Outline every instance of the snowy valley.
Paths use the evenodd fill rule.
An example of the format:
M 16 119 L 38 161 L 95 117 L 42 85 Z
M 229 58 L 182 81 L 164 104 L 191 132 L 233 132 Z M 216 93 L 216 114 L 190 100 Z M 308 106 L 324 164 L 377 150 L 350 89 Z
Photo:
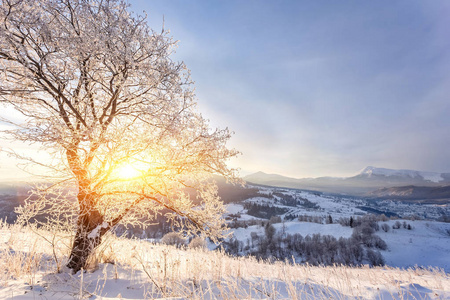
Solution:
M 262 258 L 295 259 L 297 263 L 324 264 L 331 265 L 335 263 L 344 264 L 385 264 L 389 266 L 405 268 L 418 266 L 443 268 L 446 272 L 450 272 L 450 223 L 440 222 L 450 214 L 449 205 L 419 204 L 404 203 L 397 201 L 367 199 L 326 194 L 292 189 L 257 186 L 250 186 L 261 195 L 227 205 L 229 222 L 233 236 L 228 244 L 229 251 L 236 255 L 255 255 Z M 344 251 L 356 246 L 356 256 L 361 255 L 359 260 L 345 259 L 339 256 Z M 292 243 L 300 243 L 299 238 L 304 244 L 296 251 L 292 251 Z M 273 245 L 268 241 L 267 234 L 272 235 Z M 362 237 L 364 229 L 371 238 Z M 269 233 L 268 226 L 272 226 L 275 232 Z M 331 248 L 330 257 L 324 252 Z M 304 248 L 313 247 L 309 252 Z M 322 256 L 313 255 L 322 252 Z M 316 239 L 316 246 L 311 240 Z M 344 246 L 343 243 L 354 243 Z M 326 237 L 332 237 L 331 241 Z

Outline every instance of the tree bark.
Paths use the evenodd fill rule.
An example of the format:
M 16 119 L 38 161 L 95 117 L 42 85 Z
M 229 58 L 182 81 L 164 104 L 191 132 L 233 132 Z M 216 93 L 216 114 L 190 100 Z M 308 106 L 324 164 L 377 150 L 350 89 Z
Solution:
M 83 228 L 78 228 L 77 232 L 75 236 L 71 252 L 67 266 L 68 268 L 72 269 L 73 273 L 76 273 L 83 268 L 86 269 L 87 264 L 89 256 L 93 253 L 94 249 L 101 243 L 101 236 L 96 237 L 92 239 L 89 235 L 90 232 L 87 231 Z
M 89 256 L 91 255 L 97 246 L 101 243 L 102 237 L 109 229 L 109 225 L 103 221 L 103 217 L 98 210 L 93 207 L 93 199 L 88 195 L 81 193 L 78 196 L 80 207 L 80 214 L 77 223 L 77 229 L 67 267 L 71 269 L 75 273 L 83 268 L 85 269 L 87 265 Z

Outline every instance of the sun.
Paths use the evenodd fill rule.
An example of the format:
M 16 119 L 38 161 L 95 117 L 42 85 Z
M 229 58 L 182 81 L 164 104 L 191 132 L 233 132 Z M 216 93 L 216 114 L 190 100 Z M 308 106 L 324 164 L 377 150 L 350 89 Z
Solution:
M 120 179 L 128 180 L 140 177 L 142 175 L 142 171 L 136 168 L 130 164 L 126 164 L 117 168 L 114 173 L 116 173 L 117 177 L 122 178 Z

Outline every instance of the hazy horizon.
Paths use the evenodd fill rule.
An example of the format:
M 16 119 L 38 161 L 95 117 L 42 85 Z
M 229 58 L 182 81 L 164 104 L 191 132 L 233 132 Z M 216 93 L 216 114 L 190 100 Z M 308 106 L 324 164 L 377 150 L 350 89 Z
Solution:
M 355 176 L 359 174 L 364 171 L 368 167 L 373 167 L 379 169 L 389 169 L 384 167 L 376 166 L 367 166 L 357 171 L 352 174 L 345 176 L 333 176 L 325 174 L 318 176 L 306 176 L 302 177 L 298 176 L 289 176 L 283 173 L 277 173 L 267 172 L 263 170 L 258 170 L 250 172 L 241 170 L 240 174 L 242 178 L 243 177 L 254 174 L 262 172 L 268 175 L 279 175 L 295 179 L 315 178 L 326 177 L 344 178 L 349 177 Z M 33 182 L 40 178 L 32 175 L 27 176 L 23 174 L 22 175 L 18 174 L 18 175 L 11 177 L 4 176 L 0 176 L 0 183 L 17 182 Z M 400 171 L 416 171 L 426 173 L 450 173 L 450 172 L 432 172 L 425 170 L 421 170 L 399 169 L 393 169 Z

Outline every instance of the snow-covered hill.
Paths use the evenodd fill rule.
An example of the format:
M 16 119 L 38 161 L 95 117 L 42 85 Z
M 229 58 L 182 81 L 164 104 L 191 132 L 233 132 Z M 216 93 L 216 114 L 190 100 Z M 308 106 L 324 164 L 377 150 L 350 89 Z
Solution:
M 272 263 L 248 257 L 230 257 L 221 252 L 201 249 L 178 249 L 172 246 L 159 245 L 142 240 L 134 240 L 112 237 L 107 240 L 107 244 L 96 253 L 97 261 L 93 261 L 91 269 L 73 274 L 63 268 L 57 273 L 57 266 L 63 265 L 67 260 L 65 248 L 69 241 L 58 235 L 59 245 L 54 249 L 44 238 L 52 237 L 52 233 L 9 226 L 2 224 L 0 230 L 0 299 L 158 299 L 162 300 L 177 299 L 181 300 L 222 299 L 431 299 L 448 299 L 450 295 L 450 281 L 448 275 L 437 270 L 353 267 L 332 266 L 328 267 L 316 267 L 294 264 L 284 261 Z

